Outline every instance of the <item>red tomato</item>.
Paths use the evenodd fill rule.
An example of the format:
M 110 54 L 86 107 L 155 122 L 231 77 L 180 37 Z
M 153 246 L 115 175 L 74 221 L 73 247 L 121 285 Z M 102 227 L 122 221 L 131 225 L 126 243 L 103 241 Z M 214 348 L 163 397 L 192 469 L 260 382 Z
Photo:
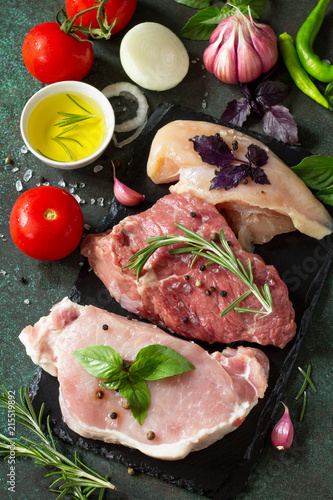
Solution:
M 61 31 L 59 25 L 55 22 L 47 22 L 35 26 L 26 36 L 23 43 L 22 52 L 24 62 L 29 72 L 38 80 L 44 83 L 49 84 L 66 80 L 80 80 L 87 74 L 91 67 L 93 62 L 93 49 L 91 43 L 88 41 L 81 42 L 73 37 Z M 81 39 L 88 39 L 82 32 L 75 32 Z
M 70 254 L 77 247 L 80 242 L 84 226 L 84 220 L 81 208 L 75 198 L 66 191 L 58 187 L 40 186 L 29 190 L 19 196 L 13 207 L 10 218 L 10 232 L 15 245 L 25 254 L 36 259 L 48 261 L 58 260 Z
M 105 6 L 106 17 L 109 25 L 116 19 L 116 23 L 112 30 L 112 35 L 123 29 L 129 22 L 132 18 L 136 9 L 137 4 L 137 0 L 109 0 Z M 95 5 L 96 5 L 96 0 L 66 0 L 65 4 L 66 12 L 71 20 L 77 14 Z M 74 24 L 79 25 L 82 18 L 82 26 L 86 27 L 99 28 L 99 25 L 97 19 L 97 9 L 80 16 Z

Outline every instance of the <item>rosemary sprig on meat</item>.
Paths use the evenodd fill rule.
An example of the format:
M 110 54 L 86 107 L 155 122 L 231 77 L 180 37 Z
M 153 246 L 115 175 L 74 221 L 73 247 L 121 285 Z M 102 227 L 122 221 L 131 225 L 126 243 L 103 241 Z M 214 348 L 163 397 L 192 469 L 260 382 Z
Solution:
M 57 450 L 51 433 L 48 415 L 46 422 L 46 434 L 42 428 L 42 423 L 44 408 L 44 402 L 37 416 L 33 407 L 26 387 L 21 387 L 19 403 L 6 387 L 2 385 L 3 393 L 0 397 L 0 407 L 8 411 L 8 418 L 13 415 L 16 423 L 24 427 L 37 437 L 37 441 L 23 436 L 19 438 L 6 436 L 0 432 L 0 454 L 6 454 L 4 458 L 8 458 L 15 454 L 15 458 L 20 457 L 30 458 L 36 464 L 47 467 L 52 467 L 56 470 L 45 475 L 45 477 L 57 477 L 50 486 L 50 491 L 58 494 L 57 500 L 61 499 L 67 494 L 76 499 L 86 500 L 96 489 L 100 489 L 100 499 L 106 489 L 116 490 L 116 487 L 107 480 L 83 464 L 78 458 L 76 451 L 74 461 L 72 461 Z
M 196 257 L 200 256 L 209 259 L 205 266 L 215 263 L 229 270 L 243 282 L 249 289 L 236 299 L 225 309 L 221 313 L 222 317 L 234 309 L 236 312 L 241 313 L 247 312 L 260 314 L 266 316 L 272 312 L 273 308 L 272 298 L 269 286 L 266 283 L 260 290 L 254 282 L 252 266 L 250 258 L 248 260 L 248 269 L 247 271 L 239 259 L 235 257 L 226 238 L 222 229 L 219 234 L 220 246 L 214 241 L 208 241 L 196 233 L 181 224 L 175 223 L 176 227 L 184 232 L 184 236 L 180 235 L 163 235 L 154 237 L 147 239 L 148 245 L 137 252 L 129 259 L 131 263 L 123 267 L 128 267 L 134 271 L 138 280 L 144 266 L 148 260 L 158 248 L 175 244 L 183 243 L 187 246 L 170 250 L 170 254 L 175 254 L 192 253 Z M 264 310 L 259 310 L 237 307 L 251 293 L 256 297 L 263 306 Z

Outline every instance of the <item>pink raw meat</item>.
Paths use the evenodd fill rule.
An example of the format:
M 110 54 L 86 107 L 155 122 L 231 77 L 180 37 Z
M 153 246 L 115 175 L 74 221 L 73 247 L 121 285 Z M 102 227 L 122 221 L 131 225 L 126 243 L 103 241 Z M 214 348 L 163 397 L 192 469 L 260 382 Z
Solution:
M 223 217 L 214 206 L 188 193 L 168 195 L 162 198 L 149 210 L 126 218 L 111 230 L 101 234 L 89 235 L 82 241 L 81 253 L 88 257 L 89 263 L 110 293 L 125 309 L 187 338 L 194 338 L 212 343 L 216 342 L 229 343 L 240 340 L 254 342 L 264 345 L 270 344 L 282 348 L 295 336 L 296 328 L 294 320 L 295 312 L 289 299 L 287 287 L 273 266 L 267 266 L 260 256 L 246 252 L 241 246 Z M 169 248 L 164 247 L 157 250 L 145 265 L 138 282 L 132 270 L 122 267 L 128 265 L 128 259 L 137 251 L 147 245 L 146 239 L 153 236 L 183 233 L 175 227 L 174 222 L 178 222 L 210 241 L 212 234 L 218 232 L 222 228 L 233 252 L 247 269 L 247 258 L 251 259 L 255 283 L 260 287 L 267 283 L 270 288 L 273 300 L 273 312 L 265 317 L 259 314 L 230 312 L 221 318 L 220 313 L 235 299 L 247 291 L 246 285 L 230 271 L 215 264 L 208 266 L 203 272 L 200 268 L 207 260 L 199 257 L 191 269 L 193 254 L 169 255 Z M 252 294 L 240 303 L 242 307 L 262 310 L 262 306 Z M 214 290 L 207 296 L 206 291 L 214 286 Z M 196 286 L 197 281 L 203 282 L 201 287 Z M 221 291 L 227 292 L 221 297 Z
M 66 298 L 53 307 L 49 315 L 40 319 L 35 325 L 26 327 L 20 334 L 20 338 L 32 360 L 58 379 L 60 394 L 59 398 L 62 414 L 67 425 L 81 436 L 129 446 L 151 456 L 167 460 L 175 460 L 185 457 L 189 452 L 207 447 L 238 427 L 252 408 L 265 393 L 269 368 L 268 357 L 258 349 L 241 347 L 237 349 L 227 348 L 223 353 L 217 352 L 211 355 L 194 343 L 176 338 L 162 331 L 156 326 L 116 315 L 91 306 L 79 306 Z M 115 391 L 102 388 L 98 385 L 101 380 L 86 372 L 72 355 L 72 351 L 93 345 L 109 345 L 119 352 L 123 359 L 132 362 L 140 348 L 152 344 L 160 344 L 173 348 L 187 358 L 196 367 L 192 371 L 179 375 L 148 383 L 152 404 L 141 427 L 129 410 L 122 407 L 122 395 Z M 155 439 L 147 440 L 148 431 L 155 432 Z M 112 412 L 118 413 L 116 419 L 109 418 Z M 103 392 L 103 398 L 96 396 L 99 391 Z

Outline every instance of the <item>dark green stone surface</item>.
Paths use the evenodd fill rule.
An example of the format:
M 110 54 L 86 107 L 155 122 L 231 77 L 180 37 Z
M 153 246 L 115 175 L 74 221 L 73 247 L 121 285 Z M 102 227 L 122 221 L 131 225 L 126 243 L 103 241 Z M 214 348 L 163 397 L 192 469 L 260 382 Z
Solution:
M 120 159 L 122 165 L 118 175 L 131 175 L 129 163 L 135 143 L 119 151 L 111 144 L 105 154 L 94 164 L 73 172 L 66 172 L 48 167 L 35 159 L 31 153 L 23 154 L 19 123 L 22 108 L 31 95 L 44 86 L 28 73 L 23 63 L 21 49 L 25 34 L 36 24 L 52 20 L 63 2 L 37 0 L 33 2 L 5 0 L 2 4 L 0 54 L 2 69 L 0 84 L 1 126 L 0 139 L 0 272 L 1 353 L 0 366 L 1 381 L 8 389 L 18 391 L 20 385 L 29 385 L 36 368 L 27 356 L 17 337 L 22 328 L 35 322 L 49 310 L 52 305 L 68 294 L 80 268 L 81 257 L 78 250 L 62 261 L 47 263 L 32 260 L 18 251 L 11 241 L 8 224 L 11 208 L 18 196 L 15 185 L 29 167 L 33 170 L 33 178 L 28 182 L 23 182 L 23 190 L 34 187 L 42 174 L 53 186 L 63 179 L 68 190 L 70 183 L 85 183 L 84 187 L 76 188 L 75 192 L 87 202 L 82 207 L 86 223 L 97 228 L 113 195 L 110 159 Z M 284 396 L 284 402 L 289 406 L 295 428 L 295 438 L 292 448 L 286 452 L 275 451 L 268 439 L 261 459 L 239 499 L 320 499 L 333 498 L 332 457 L 332 323 L 333 275 L 332 268 L 326 280 L 305 340 Z M 238 87 L 222 84 L 202 67 L 202 52 L 208 43 L 184 41 L 190 55 L 190 70 L 184 81 L 176 88 L 166 92 L 145 91 L 152 112 L 160 102 L 175 102 L 219 118 L 229 100 L 239 97 Z M 285 103 L 292 113 L 298 125 L 301 145 L 316 154 L 333 154 L 332 127 L 332 114 L 305 96 L 293 85 L 282 66 L 273 77 L 289 83 L 291 92 Z M 102 474 L 109 474 L 112 482 L 132 500 L 161 499 L 194 500 L 201 497 L 145 475 L 128 475 L 127 468 L 90 453 L 81 452 L 84 461 Z M 45 471 L 25 460 L 16 461 L 16 493 L 9 493 L 7 484 L 8 464 L 0 462 L 0 497 L 26 500 L 56 498 L 48 490 L 49 480 L 43 478 Z M 84 80 L 100 89 L 111 83 L 128 80 L 119 63 L 119 46 L 123 35 L 122 31 L 108 41 L 94 42 L 95 60 L 91 70 Z M 162 22 L 177 34 L 192 14 L 192 10 L 171 0 L 138 0 L 138 8 L 129 27 L 144 21 Z M 261 20 L 270 24 L 277 34 L 287 31 L 293 36 L 316 1 L 268 0 L 268 6 Z M 294 398 L 302 383 L 302 378 L 297 369 L 298 364 L 304 368 L 310 363 L 313 367 L 313 377 L 318 389 L 318 394 L 308 391 L 308 404 L 304 422 L 298 422 L 301 403 Z M 321 57 L 333 60 L 333 8 L 330 4 L 323 27 L 314 46 Z M 246 125 L 261 133 L 261 123 L 251 119 Z M 105 207 L 90 204 L 90 198 L 105 198 Z M 7 415 L 1 412 L 1 432 L 6 433 Z M 69 455 L 74 451 L 63 443 L 59 443 L 60 450 Z M 93 173 L 93 166 L 100 163 L 104 168 L 98 173 Z M 5 164 L 5 157 L 12 157 L 13 165 Z M 26 284 L 20 283 L 20 277 L 26 278 Z

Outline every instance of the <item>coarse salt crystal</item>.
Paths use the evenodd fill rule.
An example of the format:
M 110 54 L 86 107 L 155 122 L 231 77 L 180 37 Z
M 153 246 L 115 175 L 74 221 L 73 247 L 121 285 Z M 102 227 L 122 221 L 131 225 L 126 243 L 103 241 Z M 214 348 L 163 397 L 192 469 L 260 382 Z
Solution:
M 97 199 L 97 204 L 100 206 L 104 206 L 104 198 L 101 197 Z
M 16 181 L 16 185 L 15 183 L 16 189 L 17 191 L 21 191 L 23 188 L 22 182 L 20 180 Z
M 88 224 L 84 224 L 84 227 L 88 232 L 91 228 L 92 227 Z
M 20 169 L 17 167 L 13 167 L 12 172 L 15 173 Z
M 27 147 L 25 146 L 26 145 L 22 146 L 20 151 L 21 151 L 22 154 L 26 154 L 28 151 Z
M 1 275 L 5 276 L 7 274 L 5 270 L 1 269 L 0 272 Z
M 72 195 L 73 194 L 75 190 L 74 189 L 73 187 L 69 189 L 69 191 Z
M 69 183 L 69 186 L 72 188 L 77 188 L 78 184 L 76 183 Z
M 24 303 L 26 304 L 30 304 L 30 300 L 28 299 L 24 299 Z
M 81 201 L 81 197 L 79 195 L 75 194 L 73 194 L 74 197 L 79 204 Z
M 96 204 L 96 200 L 93 198 L 91 198 L 90 203 L 92 205 Z
M 93 173 L 97 173 L 100 172 L 103 168 L 103 166 L 102 165 L 99 165 L 95 166 L 93 170 L 95 172 Z
M 27 169 L 29 170 L 26 170 L 23 176 L 23 180 L 26 182 L 28 182 L 32 177 L 33 173 L 31 169 Z
M 85 183 L 81 182 L 79 185 L 79 188 L 84 188 L 85 187 Z
M 58 183 L 59 186 L 62 187 L 66 187 L 66 184 L 64 180 L 62 178 Z

